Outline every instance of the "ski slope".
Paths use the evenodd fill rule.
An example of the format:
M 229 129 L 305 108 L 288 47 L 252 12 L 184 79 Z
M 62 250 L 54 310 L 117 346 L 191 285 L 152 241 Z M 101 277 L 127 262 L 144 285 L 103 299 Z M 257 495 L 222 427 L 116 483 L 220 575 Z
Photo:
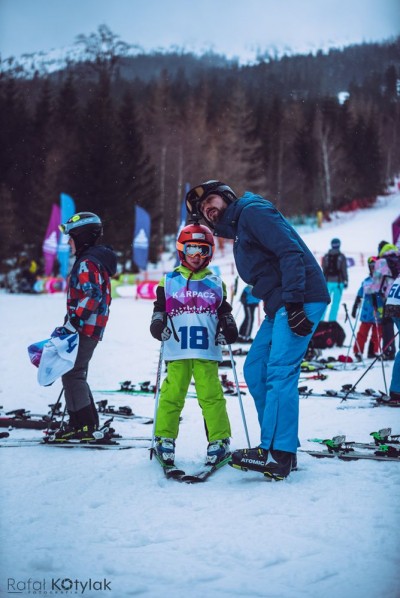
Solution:
M 314 459 L 306 454 L 299 454 L 299 470 L 282 483 L 267 482 L 260 474 L 238 472 L 226 465 L 203 485 L 190 486 L 165 479 L 156 461 L 149 461 L 149 450 L 107 451 L 64 450 L 40 446 L 1 449 L 1 524 L 0 595 L 7 596 L 16 590 L 20 596 L 74 594 L 87 597 L 202 598 L 317 598 L 334 594 L 346 598 L 396 597 L 399 587 L 400 464 L 368 461 L 348 462 Z M 42 413 L 59 396 L 60 382 L 46 388 L 37 386 L 36 371 L 28 360 L 26 346 L 41 339 L 64 320 L 65 297 L 61 295 L 12 295 L 0 293 L 2 342 L 0 349 L 0 403 L 7 411 L 21 406 Z M 117 388 L 120 380 L 155 380 L 160 345 L 148 332 L 153 303 L 129 298 L 113 300 L 109 325 L 90 365 L 89 381 L 93 390 Z M 374 208 L 336 218 L 334 222 L 303 237 L 317 256 L 328 250 L 332 236 L 341 238 L 343 252 L 355 256 L 356 265 L 350 269 L 350 284 L 343 297 L 350 310 L 357 290 L 367 271 L 358 255 L 374 255 L 381 239 L 391 240 L 391 223 L 400 212 L 400 193 L 379 200 Z M 345 404 L 338 399 L 306 398 L 300 402 L 300 438 L 303 448 L 316 448 L 306 439 L 346 434 L 348 440 L 370 441 L 369 433 L 388 426 L 400 434 L 400 410 L 386 407 L 372 408 L 352 400 Z M 199 406 L 194 399 L 186 400 L 175 459 L 187 472 L 193 472 L 204 459 L 207 444 Z M 327 381 L 307 381 L 315 391 L 357 382 L 364 370 L 330 372 Z M 233 432 L 232 449 L 247 446 L 237 396 L 227 398 Z M 153 397 L 107 396 L 113 405 L 130 405 L 136 414 L 153 416 Z M 357 388 L 384 389 L 384 375 L 389 385 L 392 362 L 372 368 Z M 259 443 L 257 418 L 251 397 L 246 393 L 243 402 L 252 445 Z M 151 427 L 132 422 L 115 422 L 116 430 L 127 435 L 151 435 Z M 215 258 L 229 286 L 233 282 L 230 248 Z M 239 380 L 243 380 L 243 357 L 235 357 Z M 340 320 L 350 340 L 351 332 L 341 310 Z M 236 297 L 234 308 L 239 324 L 243 316 Z M 324 352 L 328 356 L 348 352 L 345 347 Z M 40 432 L 14 431 L 15 436 L 39 435 Z

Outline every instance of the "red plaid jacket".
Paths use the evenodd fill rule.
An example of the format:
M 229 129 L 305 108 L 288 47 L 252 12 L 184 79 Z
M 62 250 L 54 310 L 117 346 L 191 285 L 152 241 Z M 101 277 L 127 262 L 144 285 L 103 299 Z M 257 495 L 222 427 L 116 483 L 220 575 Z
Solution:
M 67 295 L 67 312 L 68 318 L 74 317 L 74 326 L 78 317 L 80 321 L 77 328 L 80 333 L 97 340 L 101 340 L 108 320 L 111 300 L 110 275 L 114 275 L 116 268 L 116 257 L 112 250 L 103 246 L 96 246 L 85 251 L 76 261 L 71 271 Z

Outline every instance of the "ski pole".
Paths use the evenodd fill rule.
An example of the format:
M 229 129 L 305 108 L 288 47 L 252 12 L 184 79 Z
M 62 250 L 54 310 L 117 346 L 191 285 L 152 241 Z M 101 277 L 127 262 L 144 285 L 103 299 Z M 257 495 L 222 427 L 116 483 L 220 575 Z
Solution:
M 64 392 L 64 388 L 63 386 L 56 402 L 52 407 L 51 409 L 50 418 L 48 422 L 48 426 L 45 432 L 45 435 L 49 435 L 51 430 L 51 426 L 54 416 L 61 401 L 62 396 Z M 64 415 L 65 413 L 65 408 L 64 410 Z M 64 420 L 64 416 L 63 414 L 63 418 Z
M 384 386 L 386 395 L 388 395 L 388 391 L 386 378 L 384 366 L 383 352 L 382 347 L 382 337 L 380 334 L 378 321 L 377 304 L 377 299 L 375 295 L 372 295 L 373 312 L 374 316 L 376 333 L 378 339 L 380 356 Z
M 372 362 L 359 379 L 354 385 L 350 387 L 341 401 L 342 402 L 346 400 L 347 400 L 347 396 L 356 389 L 356 387 L 362 379 L 373 366 L 376 362 L 379 358 L 380 360 L 381 355 L 378 355 Z M 396 333 L 388 343 L 384 346 L 382 350 L 382 355 L 387 348 L 388 348 L 398 335 L 399 331 L 396 332 Z
M 150 451 L 150 460 L 152 459 L 154 450 L 155 442 L 155 436 L 156 422 L 158 407 L 160 390 L 160 386 L 162 370 L 163 361 L 164 345 L 164 341 L 162 341 L 160 349 L 158 366 L 157 371 L 156 385 L 155 394 L 155 401 L 153 422 L 152 437 Z
M 365 365 L 364 362 L 361 350 L 356 336 L 355 329 L 353 326 L 348 313 L 347 305 L 343 302 L 343 306 L 345 310 L 346 315 L 345 322 L 348 321 L 352 332 L 352 335 L 348 351 L 348 356 L 350 351 L 353 337 L 354 337 L 356 346 L 357 346 L 358 352 L 361 358 L 362 364 Z M 346 369 L 346 362 L 345 365 L 343 369 Z M 358 313 L 357 316 L 358 318 Z
M 349 345 L 348 344 L 347 357 L 348 359 L 352 346 L 353 338 L 355 338 L 359 352 L 362 358 L 362 355 L 359 349 L 360 349 L 359 345 L 357 340 L 356 333 L 359 317 L 360 317 L 361 310 L 360 308 L 357 312 L 356 317 L 354 324 L 354 332 L 352 329 L 352 334 Z M 346 311 L 346 317 L 345 321 L 348 319 L 347 308 Z M 346 368 L 346 364 L 344 368 L 345 370 Z M 348 360 L 346 360 L 347 364 Z
M 236 369 L 233 357 L 232 349 L 231 345 L 228 345 L 228 348 L 233 372 L 235 384 L 238 398 L 242 417 L 244 428 L 249 449 L 251 448 L 248 431 L 242 400 L 241 395 Z

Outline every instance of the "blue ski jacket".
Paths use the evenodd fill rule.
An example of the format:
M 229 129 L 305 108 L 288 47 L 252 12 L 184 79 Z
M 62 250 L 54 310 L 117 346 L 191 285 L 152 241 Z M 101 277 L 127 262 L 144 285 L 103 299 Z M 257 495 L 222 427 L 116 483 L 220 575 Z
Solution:
M 245 282 L 253 286 L 252 295 L 263 300 L 265 313 L 272 318 L 278 309 L 288 302 L 295 303 L 325 302 L 330 304 L 330 298 L 321 268 L 313 255 L 299 235 L 272 203 L 260 196 L 247 191 L 240 199 L 228 205 L 220 221 L 215 227 L 214 235 L 234 239 L 233 252 L 238 273 Z

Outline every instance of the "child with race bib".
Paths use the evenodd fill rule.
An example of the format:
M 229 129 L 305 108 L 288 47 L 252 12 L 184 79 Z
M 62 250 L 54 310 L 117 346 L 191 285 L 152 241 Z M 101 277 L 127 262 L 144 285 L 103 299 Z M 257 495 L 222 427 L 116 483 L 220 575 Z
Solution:
M 158 286 L 150 330 L 153 337 L 164 342 L 164 358 L 167 364 L 167 375 L 161 387 L 159 404 L 156 416 L 155 449 L 158 459 L 165 465 L 174 465 L 175 443 L 179 430 L 179 422 L 189 384 L 193 376 L 199 404 L 204 418 L 208 442 L 206 464 L 216 464 L 229 454 L 231 430 L 224 396 L 218 373 L 218 362 L 222 360 L 221 345 L 235 343 L 238 334 L 235 321 L 231 313 L 232 308 L 226 299 L 226 288 L 220 277 L 207 267 L 213 256 L 215 246 L 212 233 L 205 225 L 189 224 L 179 234 L 176 245 L 181 264 L 171 272 L 166 274 Z

